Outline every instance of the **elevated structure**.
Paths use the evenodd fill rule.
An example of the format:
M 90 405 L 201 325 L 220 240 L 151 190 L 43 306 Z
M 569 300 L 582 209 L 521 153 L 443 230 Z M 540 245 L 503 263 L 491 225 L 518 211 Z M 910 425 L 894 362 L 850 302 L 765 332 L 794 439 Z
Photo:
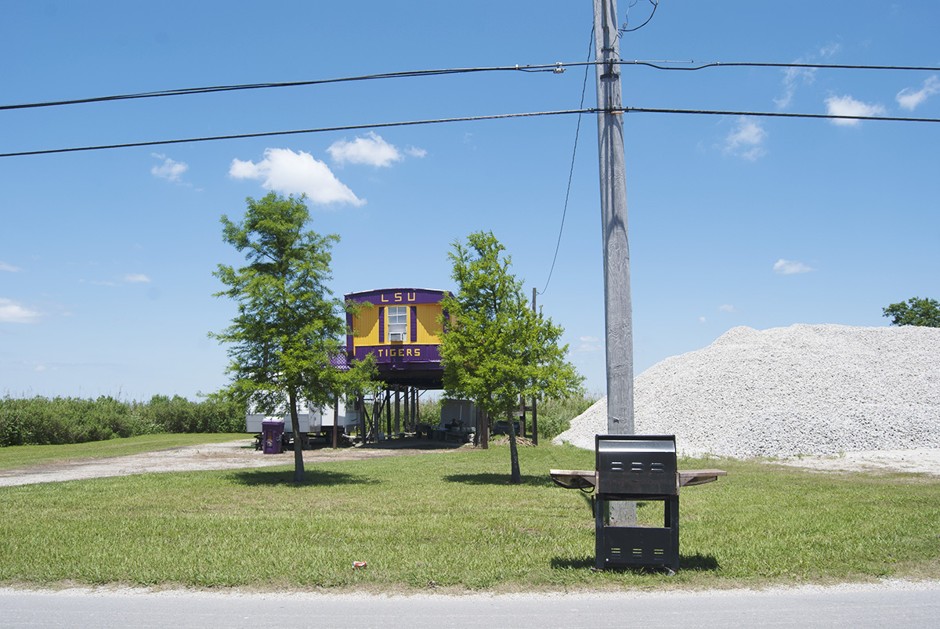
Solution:
M 439 348 L 443 331 L 441 322 L 443 313 L 441 303 L 446 291 L 414 288 L 389 288 L 346 294 L 345 300 L 359 304 L 358 312 L 347 314 L 347 352 L 350 357 L 360 360 L 370 354 L 374 356 L 381 379 L 388 384 L 425 389 L 442 389 L 443 372 Z
M 386 436 L 400 435 L 417 431 L 420 420 L 418 413 L 419 390 L 443 389 L 443 370 L 440 354 L 443 312 L 441 302 L 446 293 L 441 290 L 410 288 L 388 288 L 345 294 L 345 300 L 359 305 L 354 313 L 347 313 L 348 335 L 346 345 L 348 357 L 361 360 L 370 355 L 374 357 L 380 378 L 386 385 L 385 391 L 371 399 L 360 399 L 360 430 L 365 441 L 374 441 Z

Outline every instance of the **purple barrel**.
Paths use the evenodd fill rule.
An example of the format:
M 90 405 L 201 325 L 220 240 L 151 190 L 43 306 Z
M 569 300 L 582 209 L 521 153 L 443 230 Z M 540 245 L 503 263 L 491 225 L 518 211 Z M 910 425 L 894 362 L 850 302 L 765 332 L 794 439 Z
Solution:
M 262 448 L 263 454 L 280 454 L 282 451 L 282 436 L 284 432 L 284 422 L 280 419 L 265 419 L 262 423 Z

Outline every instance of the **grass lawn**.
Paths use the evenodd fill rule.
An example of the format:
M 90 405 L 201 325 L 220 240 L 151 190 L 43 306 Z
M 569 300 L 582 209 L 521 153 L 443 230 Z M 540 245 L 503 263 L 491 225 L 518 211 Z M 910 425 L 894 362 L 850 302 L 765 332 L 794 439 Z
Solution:
M 675 577 L 631 571 L 594 572 L 594 522 L 584 494 L 555 487 L 547 477 L 548 468 L 593 469 L 593 452 L 544 445 L 520 450 L 524 484 L 508 486 L 509 452 L 505 446 L 310 465 L 306 485 L 291 485 L 291 468 L 160 474 L 0 488 L 0 584 L 49 584 L 72 583 L 311 589 L 342 588 L 388 592 L 410 592 L 439 587 L 460 590 L 596 589 L 761 586 L 770 584 L 869 580 L 880 577 L 940 578 L 940 482 L 923 476 L 819 473 L 731 460 L 681 461 L 680 468 L 721 467 L 730 474 L 713 484 L 684 489 L 680 497 L 681 568 Z M 660 503 L 640 504 L 641 519 L 661 518 Z M 352 561 L 367 561 L 367 568 L 352 569 Z
M 243 433 L 227 434 L 163 434 L 156 434 L 69 445 L 37 445 L 0 447 L 0 470 L 20 468 L 42 463 L 130 455 L 146 452 L 177 447 L 244 439 L 249 435 Z

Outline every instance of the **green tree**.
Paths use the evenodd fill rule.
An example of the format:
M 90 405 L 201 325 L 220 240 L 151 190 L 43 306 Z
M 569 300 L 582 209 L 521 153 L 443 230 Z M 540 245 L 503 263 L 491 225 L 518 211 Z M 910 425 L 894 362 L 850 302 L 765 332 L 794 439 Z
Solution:
M 521 482 L 513 412 L 518 408 L 520 397 L 559 398 L 581 393 L 581 378 L 572 365 L 565 360 L 568 345 L 558 345 L 564 330 L 540 313 L 531 310 L 524 296 L 521 282 L 511 273 L 511 260 L 492 232 L 475 232 L 468 236 L 466 244 L 456 241 L 449 256 L 453 266 L 452 275 L 458 291 L 443 298 L 443 307 L 449 322 L 442 338 L 441 353 L 444 370 L 444 387 L 448 396 L 472 399 L 488 418 L 508 417 L 510 426 L 511 483 Z
M 883 308 L 883 316 L 891 318 L 892 325 L 901 326 L 908 325 L 930 327 L 940 327 L 940 302 L 934 299 L 913 297 L 904 302 L 895 303 Z
M 228 329 L 210 335 L 228 345 L 232 392 L 258 410 L 268 413 L 282 411 L 286 401 L 294 436 L 294 482 L 303 482 L 304 470 L 297 404 L 303 399 L 317 407 L 331 403 L 336 397 L 371 379 L 373 367 L 371 361 L 353 362 L 348 369 L 337 369 L 332 362 L 345 353 L 342 338 L 346 331 L 342 302 L 334 297 L 326 283 L 330 280 L 331 247 L 339 238 L 335 235 L 321 235 L 305 229 L 310 217 L 304 198 L 284 197 L 271 193 L 258 201 L 248 197 L 244 220 L 236 224 L 225 215 L 221 217 L 224 241 L 245 255 L 247 265 L 239 268 L 220 264 L 214 274 L 227 288 L 215 295 L 229 297 L 237 303 L 238 311 Z

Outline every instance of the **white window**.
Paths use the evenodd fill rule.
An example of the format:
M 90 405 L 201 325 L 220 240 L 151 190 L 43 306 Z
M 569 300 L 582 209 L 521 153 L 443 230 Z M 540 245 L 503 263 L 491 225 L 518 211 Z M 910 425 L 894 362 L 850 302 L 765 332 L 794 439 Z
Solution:
M 407 306 L 390 306 L 388 309 L 388 319 L 389 341 L 405 341 L 407 337 Z

